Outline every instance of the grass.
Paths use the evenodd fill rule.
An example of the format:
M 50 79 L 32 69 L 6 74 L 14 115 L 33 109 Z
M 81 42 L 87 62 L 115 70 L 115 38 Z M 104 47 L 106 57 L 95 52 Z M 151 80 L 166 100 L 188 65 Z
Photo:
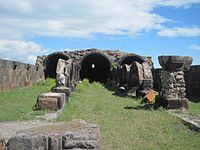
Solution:
M 33 111 L 33 108 L 36 103 L 37 97 L 40 93 L 49 91 L 55 84 L 55 80 L 53 79 L 48 79 L 38 84 L 36 84 L 31 87 L 19 89 L 11 92 L 4 92 L 0 93 L 0 121 L 14 121 L 18 120 L 18 121 L 30 119 L 37 115 L 41 115 L 45 113 L 46 112 L 40 111 Z
M 59 116 L 58 121 L 69 121 L 73 119 L 82 119 L 90 123 L 98 124 L 100 128 L 101 139 L 101 143 L 104 150 L 116 150 L 147 149 L 151 150 L 158 149 L 166 150 L 171 149 L 177 150 L 200 149 L 200 141 L 199 143 L 200 135 L 198 132 L 194 132 L 190 131 L 187 127 L 182 124 L 180 120 L 172 116 L 162 109 L 155 111 L 136 110 L 132 108 L 138 107 L 140 100 L 132 99 L 133 98 L 115 96 L 112 91 L 109 91 L 100 84 L 96 83 L 90 84 L 86 80 L 77 86 L 77 91 L 73 93 L 60 117 Z
M 189 113 L 191 113 L 191 114 L 200 116 L 200 102 L 198 103 L 193 102 L 189 101 Z
M 156 111 L 152 110 L 144 111 L 146 110 L 136 110 L 135 108 L 140 105 L 140 100 L 134 99 L 127 97 L 121 97 L 114 95 L 112 91 L 107 90 L 105 87 L 98 83 L 91 84 L 85 79 L 82 84 L 78 84 L 76 92 L 74 92 L 65 106 L 65 108 L 57 121 L 70 121 L 73 119 L 82 119 L 90 123 L 98 124 L 100 128 L 101 142 L 104 150 L 114 150 L 149 149 L 179 149 L 183 150 L 192 149 L 200 149 L 200 145 L 199 141 L 200 137 L 200 133 L 192 131 L 182 124 L 180 120 L 172 116 L 162 109 Z M 37 115 L 41 115 L 47 112 L 39 111 L 33 111 L 33 108 L 36 102 L 37 97 L 40 93 L 49 91 L 56 82 L 52 79 L 48 79 L 45 81 L 28 88 L 25 88 L 10 92 L 6 92 L 0 93 L 0 121 L 6 121 L 25 120 L 30 119 Z M 200 103 L 189 102 L 189 112 L 196 115 L 200 115 Z

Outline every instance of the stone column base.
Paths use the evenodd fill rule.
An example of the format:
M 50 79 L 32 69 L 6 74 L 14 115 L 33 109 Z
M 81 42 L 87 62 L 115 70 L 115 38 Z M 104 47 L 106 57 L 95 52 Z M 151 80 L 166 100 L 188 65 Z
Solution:
M 186 99 L 181 99 L 183 100 L 179 99 L 167 99 L 167 104 L 168 102 L 167 108 L 170 109 L 184 109 L 188 110 L 188 100 Z

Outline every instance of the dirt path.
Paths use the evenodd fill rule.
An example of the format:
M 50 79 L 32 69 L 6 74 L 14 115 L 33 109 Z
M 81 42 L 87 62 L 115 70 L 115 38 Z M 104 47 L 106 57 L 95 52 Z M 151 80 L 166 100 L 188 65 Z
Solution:
M 0 122 L 0 139 L 4 139 L 6 141 L 11 137 L 13 137 L 18 131 L 31 128 L 35 127 L 39 127 L 45 125 L 52 124 L 50 123 L 55 122 L 56 117 L 57 119 L 58 114 L 56 113 L 49 113 L 51 114 L 47 114 L 43 116 L 38 116 L 32 120 L 19 122 L 20 121 L 12 122 Z

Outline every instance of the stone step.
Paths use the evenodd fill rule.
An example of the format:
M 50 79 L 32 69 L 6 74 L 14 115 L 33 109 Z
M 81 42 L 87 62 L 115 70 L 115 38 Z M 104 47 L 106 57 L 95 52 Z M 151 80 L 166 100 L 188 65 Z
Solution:
M 195 116 L 190 114 L 186 111 L 181 111 L 179 112 L 172 110 L 167 111 L 174 116 L 175 116 L 183 121 L 183 123 L 189 127 L 191 129 L 195 131 L 196 131 L 200 132 L 200 116 Z
M 51 92 L 47 93 L 43 93 L 38 96 L 37 100 L 36 109 L 40 109 L 39 110 L 43 109 L 54 110 L 56 111 L 62 109 L 65 103 L 65 93 L 56 93 Z
M 52 92 L 59 93 L 64 93 L 65 95 L 66 101 L 68 99 L 72 91 L 71 88 L 63 86 L 59 86 L 61 87 L 57 87 L 53 88 Z

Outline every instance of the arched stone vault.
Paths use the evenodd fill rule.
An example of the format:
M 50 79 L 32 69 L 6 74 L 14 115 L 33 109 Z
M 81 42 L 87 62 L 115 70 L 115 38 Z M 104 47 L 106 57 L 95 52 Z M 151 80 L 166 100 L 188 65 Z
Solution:
M 45 75 L 46 79 L 48 77 L 52 78 L 56 78 L 56 71 L 57 63 L 59 59 L 68 60 L 69 58 L 69 56 L 64 53 L 60 52 L 55 52 L 57 53 L 53 53 L 49 55 L 48 55 L 44 61 L 45 69 Z
M 128 54 L 124 56 L 120 59 L 119 64 L 120 66 L 121 64 L 121 66 L 125 64 L 130 65 L 135 61 L 139 62 L 141 65 L 144 61 L 145 62 L 144 58 L 138 55 L 132 54 Z
M 97 81 L 102 83 L 106 83 L 108 80 L 110 76 L 111 68 L 111 63 L 107 56 L 101 53 L 95 52 L 91 52 L 93 53 L 86 54 L 83 58 L 81 62 L 81 66 L 80 75 L 81 80 L 85 79 L 83 78 L 88 78 L 91 82 L 93 81 Z

